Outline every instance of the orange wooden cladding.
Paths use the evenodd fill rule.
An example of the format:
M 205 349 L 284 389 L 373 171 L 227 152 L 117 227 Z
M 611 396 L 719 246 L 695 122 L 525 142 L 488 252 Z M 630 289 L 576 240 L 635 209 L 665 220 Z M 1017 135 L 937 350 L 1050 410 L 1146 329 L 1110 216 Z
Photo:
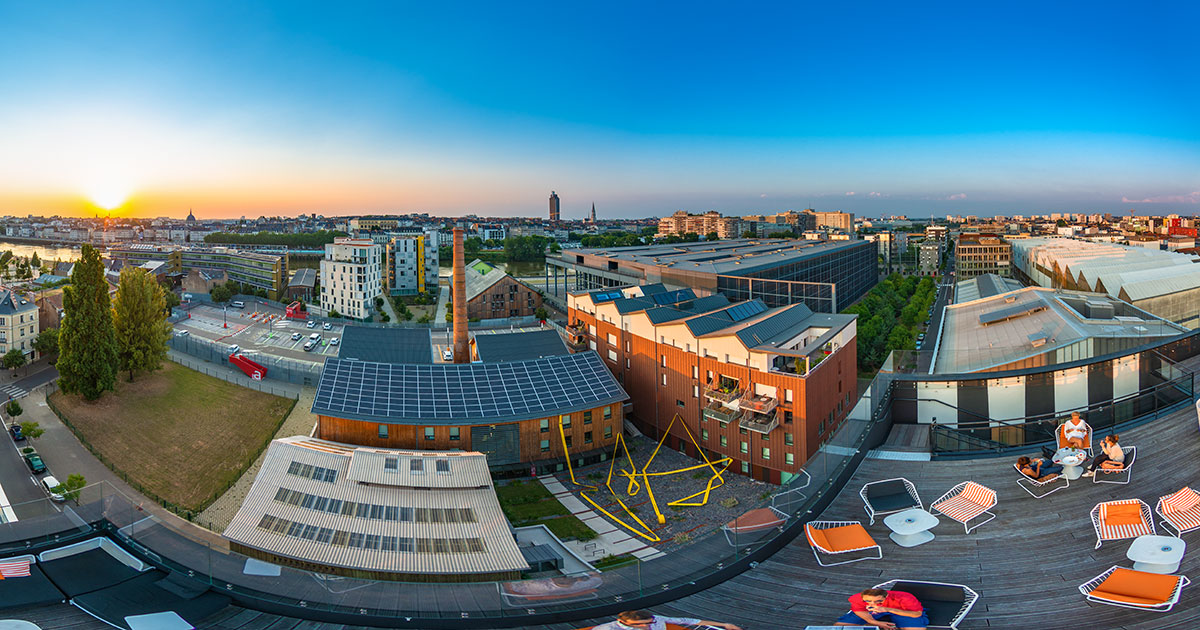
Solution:
M 459 435 L 457 440 L 452 439 L 451 426 L 387 424 L 387 438 L 379 438 L 380 423 L 354 420 L 319 415 L 317 438 L 357 445 L 390 448 L 425 450 L 472 450 L 471 426 L 494 426 L 488 423 L 458 425 Z M 570 414 L 571 423 L 565 434 L 571 438 L 571 451 L 576 454 L 599 448 L 613 446 L 622 427 L 623 417 L 620 402 Z M 528 462 L 565 457 L 557 430 L 559 415 L 544 418 L 504 424 L 517 424 L 519 428 L 520 461 Z M 433 427 L 433 440 L 425 439 L 426 426 Z M 609 408 L 611 417 L 607 419 L 603 416 L 605 407 Z M 611 428 L 611 437 L 605 439 L 605 427 Z M 542 452 L 542 441 L 548 442 L 548 451 Z M 586 423 L 585 416 L 588 411 L 591 415 L 591 423 Z M 542 420 L 546 420 L 547 431 L 542 431 Z

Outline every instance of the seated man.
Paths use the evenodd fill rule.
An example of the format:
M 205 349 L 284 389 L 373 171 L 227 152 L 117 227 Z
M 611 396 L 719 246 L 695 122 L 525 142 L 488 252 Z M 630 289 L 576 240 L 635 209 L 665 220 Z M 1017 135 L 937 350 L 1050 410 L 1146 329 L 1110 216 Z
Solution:
M 1034 479 L 1041 481 L 1048 477 L 1062 473 L 1063 467 L 1058 465 L 1054 465 L 1050 458 L 1033 460 L 1026 456 L 1018 457 L 1018 467 L 1023 474 Z
M 917 598 L 909 593 L 872 588 L 850 597 L 851 611 L 839 618 L 835 625 L 840 626 L 872 626 L 888 629 L 899 628 L 924 630 L 929 622 L 922 605 Z
M 730 630 L 742 630 L 737 626 L 733 624 L 689 618 L 679 618 L 659 616 L 644 610 L 634 610 L 619 613 L 615 621 L 596 626 L 591 630 L 665 630 L 668 624 L 683 626 L 703 625 Z

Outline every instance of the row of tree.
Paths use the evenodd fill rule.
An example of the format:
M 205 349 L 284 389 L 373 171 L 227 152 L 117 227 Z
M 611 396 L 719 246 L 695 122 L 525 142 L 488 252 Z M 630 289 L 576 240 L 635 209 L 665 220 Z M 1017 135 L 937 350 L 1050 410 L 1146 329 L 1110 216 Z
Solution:
M 110 298 L 99 253 L 90 244 L 84 244 L 79 259 L 72 272 L 70 285 L 64 288 L 63 306 L 65 314 L 58 336 L 59 356 L 57 367 L 60 375 L 59 386 L 64 392 L 81 394 L 86 400 L 95 400 L 105 391 L 114 390 L 118 371 L 128 371 L 128 380 L 132 382 L 136 373 L 159 369 L 166 356 L 171 327 L 167 321 L 166 292 L 145 270 L 127 267 L 121 272 L 115 299 Z
M 878 369 L 892 350 L 913 350 L 919 325 L 936 298 L 936 286 L 931 278 L 904 277 L 898 274 L 893 274 L 878 284 L 856 304 L 842 311 L 848 314 L 857 314 L 859 318 L 857 328 L 858 368 L 860 372 L 872 372 Z
M 248 234 L 219 232 L 206 235 L 204 241 L 211 244 L 270 245 L 309 248 L 320 248 L 327 244 L 332 243 L 336 237 L 348 236 L 346 232 L 339 231 L 320 230 L 315 232 L 297 233 L 282 233 L 262 231 Z

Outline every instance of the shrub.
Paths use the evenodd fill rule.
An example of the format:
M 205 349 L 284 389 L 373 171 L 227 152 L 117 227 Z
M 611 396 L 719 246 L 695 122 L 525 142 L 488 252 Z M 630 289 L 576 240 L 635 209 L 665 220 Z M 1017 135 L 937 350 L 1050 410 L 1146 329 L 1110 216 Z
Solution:
M 731 508 L 736 507 L 739 503 L 738 499 L 734 497 L 730 497 L 722 500 L 718 504 L 725 508 Z

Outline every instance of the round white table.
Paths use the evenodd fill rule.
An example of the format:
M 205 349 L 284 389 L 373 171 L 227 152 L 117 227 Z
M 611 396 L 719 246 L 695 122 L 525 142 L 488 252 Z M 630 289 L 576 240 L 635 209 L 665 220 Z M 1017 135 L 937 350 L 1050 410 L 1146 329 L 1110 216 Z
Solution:
M 1144 535 L 1136 538 L 1130 546 L 1127 552 L 1127 558 L 1134 561 L 1133 569 L 1140 571 L 1163 574 L 1173 574 L 1178 571 L 1180 563 L 1186 550 L 1186 542 L 1177 537 L 1154 535 Z
M 1069 480 L 1078 480 L 1082 475 L 1082 465 L 1087 459 L 1086 451 L 1067 447 L 1057 450 L 1052 461 L 1057 464 L 1063 466 L 1063 476 Z
M 2 619 L 0 622 L 0 630 L 41 630 L 40 626 L 28 621 L 12 619 Z
M 892 530 L 890 537 L 896 544 L 905 547 L 914 547 L 931 541 L 936 537 L 928 530 L 940 523 L 937 517 L 922 509 L 914 508 L 887 516 L 884 520 L 884 524 Z

